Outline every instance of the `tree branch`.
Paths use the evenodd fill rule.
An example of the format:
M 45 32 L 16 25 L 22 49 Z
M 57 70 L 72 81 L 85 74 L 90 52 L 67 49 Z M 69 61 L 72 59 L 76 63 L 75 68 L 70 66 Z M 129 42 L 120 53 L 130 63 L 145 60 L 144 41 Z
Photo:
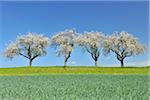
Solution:
M 28 59 L 31 59 L 29 57 L 21 53 L 19 53 L 20 55 Z
M 85 46 L 85 47 L 88 53 L 89 52 L 91 55 L 91 51 L 88 49 L 89 48 Z
M 70 51 L 68 55 L 65 59 L 65 62 L 67 62 L 67 61 L 70 57 L 71 52 Z
M 117 56 L 121 57 L 118 52 L 112 49 L 111 50 L 117 54 Z
M 32 60 L 41 55 L 39 54 L 36 55 L 30 59 Z
M 91 53 L 92 58 L 95 60 L 95 55 Z
M 27 53 L 29 58 L 31 59 L 31 55 L 32 57 L 30 49 L 30 44 L 27 50 L 29 52 Z

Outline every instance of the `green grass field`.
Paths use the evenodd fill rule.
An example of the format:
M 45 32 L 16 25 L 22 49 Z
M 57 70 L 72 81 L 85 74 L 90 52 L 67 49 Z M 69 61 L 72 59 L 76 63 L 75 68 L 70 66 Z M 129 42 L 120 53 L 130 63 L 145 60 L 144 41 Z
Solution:
M 131 67 L 132 68 L 128 67 L 123 68 L 117 67 L 112 67 L 114 68 L 110 67 L 109 68 L 105 67 L 97 67 L 99 68 L 93 67 L 68 67 L 66 70 L 62 67 L 34 67 L 30 68 L 26 67 L 19 67 L 17 68 L 0 68 L 0 75 L 9 75 L 7 76 L 12 75 L 40 75 L 45 74 L 43 75 L 48 74 L 117 74 L 121 75 L 128 74 L 139 74 L 150 75 L 150 67 L 142 67 L 144 68 L 140 67 L 141 68 Z
M 116 67 L 110 68 L 98 67 L 100 68 L 92 67 L 69 67 L 66 69 L 62 68 L 64 67 L 36 67 L 30 68 L 26 67 L 6 68 L 0 68 L 0 100 L 149 100 L 150 91 L 149 87 L 149 83 L 150 71 L 149 67 L 145 67 L 137 68 L 134 67 L 130 68 L 122 68 Z
M 149 87 L 149 82 L 148 75 L 98 75 L 91 74 L 87 75 L 42 75 L 22 76 L 0 76 L 0 100 L 149 100 L 150 90 L 148 89 Z

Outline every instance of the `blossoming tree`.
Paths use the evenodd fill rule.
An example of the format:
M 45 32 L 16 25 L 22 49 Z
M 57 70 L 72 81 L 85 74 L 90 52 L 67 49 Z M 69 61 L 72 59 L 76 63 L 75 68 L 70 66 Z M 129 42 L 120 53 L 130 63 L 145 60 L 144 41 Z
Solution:
M 82 47 L 83 50 L 88 52 L 88 54 L 89 52 L 91 56 L 95 62 L 95 66 L 98 66 L 98 59 L 100 55 L 100 50 L 101 50 L 103 46 L 102 47 L 104 36 L 101 32 L 85 32 L 84 34 L 77 37 L 76 39 L 76 43 L 81 47 Z
M 47 53 L 46 48 L 48 47 L 49 43 L 49 38 L 44 36 L 40 34 L 34 33 L 29 33 L 25 35 L 18 36 L 15 42 L 11 42 L 6 49 L 4 53 L 5 56 L 12 59 L 14 57 L 19 55 L 24 57 L 28 59 L 29 59 L 29 67 L 33 66 L 32 65 L 32 61 L 36 58 L 46 54 Z
M 56 54 L 59 56 L 63 56 L 64 58 L 64 68 L 66 68 L 68 59 L 69 59 L 74 48 L 74 45 L 75 41 L 74 43 L 75 38 L 77 35 L 74 29 L 66 29 L 65 31 L 61 32 L 58 33 L 51 38 L 51 45 L 56 47 Z
M 107 54 L 111 52 L 109 51 L 111 51 L 115 53 L 117 58 L 121 63 L 121 67 L 125 66 L 124 65 L 124 59 L 127 57 L 134 56 L 132 55 L 137 55 L 144 52 L 144 46 L 139 43 L 137 38 L 127 32 L 123 31 L 119 33 L 115 33 L 110 36 L 107 36 L 104 42 L 104 53 Z

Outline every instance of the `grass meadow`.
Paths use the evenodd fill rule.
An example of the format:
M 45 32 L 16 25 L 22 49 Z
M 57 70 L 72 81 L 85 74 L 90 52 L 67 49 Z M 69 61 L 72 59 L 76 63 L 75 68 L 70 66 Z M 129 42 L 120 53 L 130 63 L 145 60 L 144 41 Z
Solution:
M 3 100 L 148 100 L 149 98 L 150 92 L 148 88 L 149 86 L 148 82 L 149 84 L 148 76 L 146 75 L 93 75 L 88 74 L 90 75 L 48 75 L 20 76 L 0 76 L 0 99 Z
M 134 67 L 126 67 L 122 68 L 118 67 L 92 67 L 88 66 L 88 67 L 81 66 L 73 67 L 69 67 L 66 69 L 64 69 L 64 68 L 60 66 L 54 67 L 50 66 L 52 67 L 45 67 L 37 66 L 30 68 L 27 66 L 26 67 L 22 67 L 8 68 L 0 68 L 0 75 L 8 75 L 6 76 L 15 75 L 37 75 L 54 74 L 114 74 L 112 75 L 117 74 L 121 75 L 128 74 L 126 75 L 131 74 L 139 74 L 150 75 L 150 67 L 138 67 L 140 68 Z
M 23 67 L 19 67 L 17 68 L 0 68 L 0 100 L 149 100 L 150 91 L 149 86 L 149 74 L 150 76 L 149 70 L 150 72 L 149 67 L 137 68 L 116 68 L 118 67 L 112 68 L 106 68 L 100 67 L 102 68 L 88 67 L 70 67 L 66 69 L 62 67 L 35 67 L 31 68 Z

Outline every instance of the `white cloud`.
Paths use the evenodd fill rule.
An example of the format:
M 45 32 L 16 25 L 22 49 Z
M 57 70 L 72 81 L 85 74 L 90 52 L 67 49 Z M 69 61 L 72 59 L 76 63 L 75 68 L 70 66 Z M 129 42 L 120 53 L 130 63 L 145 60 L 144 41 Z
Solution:
M 104 58 L 108 60 L 112 58 L 110 56 L 106 56 L 106 57 Z
M 148 66 L 150 66 L 150 59 L 148 62 Z
M 124 61 L 124 65 L 127 66 L 135 66 L 139 67 L 148 66 L 149 65 L 150 67 L 150 60 L 148 61 L 142 61 L 134 62 L 136 61 L 130 62 Z M 111 66 L 120 67 L 120 63 L 115 63 L 111 64 L 102 64 L 102 66 Z
M 150 61 L 140 61 L 138 62 L 129 62 L 128 61 L 127 66 L 148 66 L 150 63 Z
M 71 64 L 76 64 L 76 61 L 72 61 Z

